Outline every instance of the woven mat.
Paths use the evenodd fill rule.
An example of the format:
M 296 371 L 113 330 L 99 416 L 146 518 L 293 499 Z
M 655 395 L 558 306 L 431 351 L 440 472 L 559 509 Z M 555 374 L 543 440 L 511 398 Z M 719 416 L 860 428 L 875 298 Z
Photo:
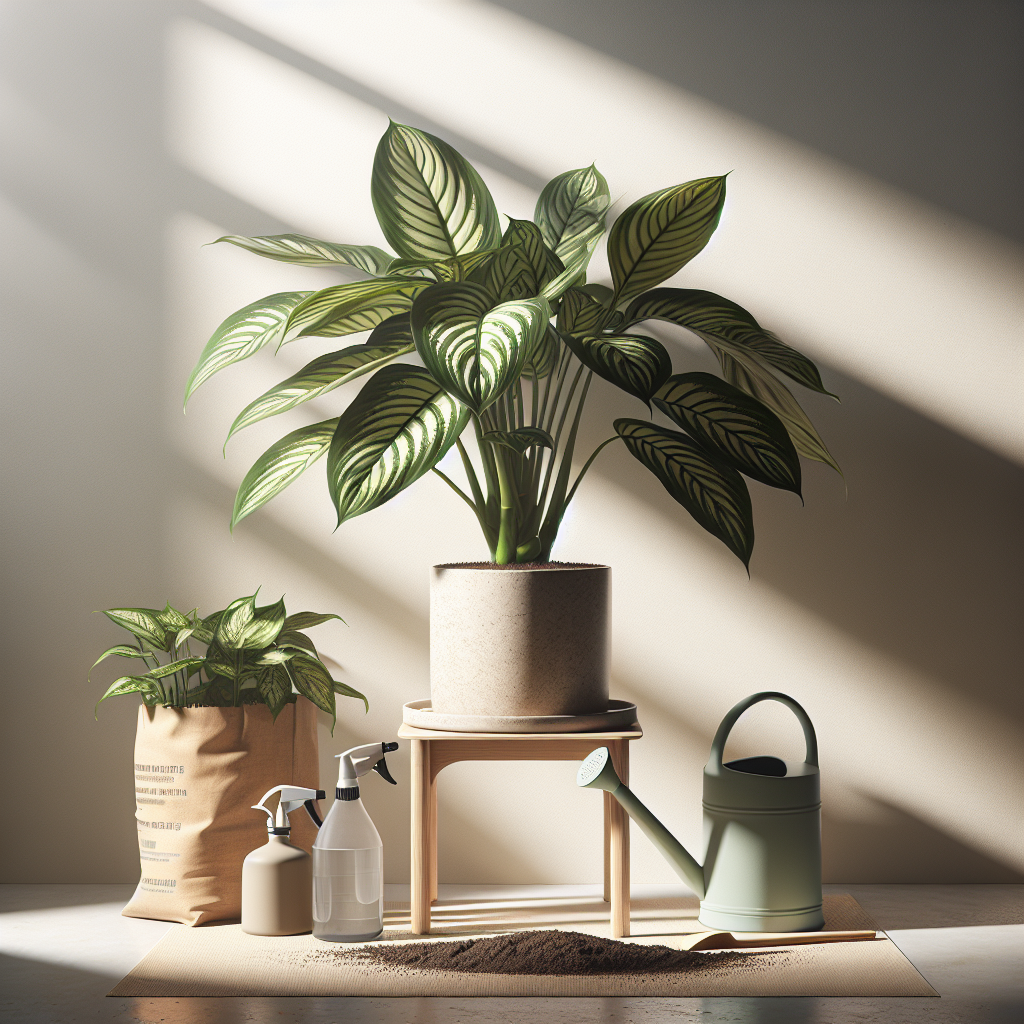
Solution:
M 769 947 L 750 951 L 745 961 L 697 974 L 644 974 L 589 976 L 508 975 L 386 969 L 353 962 L 344 953 L 354 946 L 324 943 L 308 935 L 272 938 L 248 935 L 237 924 L 194 928 L 176 925 L 108 995 L 123 997 L 303 996 L 561 996 L 592 997 L 831 996 L 934 996 L 938 995 L 883 932 L 875 940 Z M 408 904 L 385 903 L 385 932 L 377 942 L 442 941 L 457 937 L 482 937 L 521 929 L 556 928 L 608 937 L 608 904 L 567 899 L 535 899 L 479 902 L 442 901 L 434 905 L 430 937 L 410 934 Z M 682 948 L 688 935 L 705 930 L 697 922 L 698 903 L 694 898 L 632 900 L 630 941 Z M 825 929 L 832 931 L 875 929 L 875 925 L 851 895 L 825 895 Z

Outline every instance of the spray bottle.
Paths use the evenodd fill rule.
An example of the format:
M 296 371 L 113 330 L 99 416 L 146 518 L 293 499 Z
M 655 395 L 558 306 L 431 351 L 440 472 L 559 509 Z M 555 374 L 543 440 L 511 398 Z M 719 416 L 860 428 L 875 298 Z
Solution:
M 264 811 L 268 816 L 268 842 L 245 857 L 242 870 L 241 928 L 247 933 L 261 935 L 289 935 L 311 931 L 310 896 L 311 871 L 309 854 L 289 842 L 290 828 L 289 813 L 305 805 L 315 822 L 320 822 L 311 801 L 325 798 L 325 791 L 282 785 L 269 790 L 253 809 Z M 280 794 L 276 815 L 264 804 L 275 792 Z
M 335 942 L 358 942 L 376 938 L 383 930 L 383 880 L 381 839 L 360 798 L 359 778 L 372 770 L 392 784 L 397 784 L 388 771 L 384 755 L 398 748 L 398 743 L 382 742 L 353 747 L 340 755 L 339 776 L 336 798 L 313 844 L 313 935 L 321 940 Z

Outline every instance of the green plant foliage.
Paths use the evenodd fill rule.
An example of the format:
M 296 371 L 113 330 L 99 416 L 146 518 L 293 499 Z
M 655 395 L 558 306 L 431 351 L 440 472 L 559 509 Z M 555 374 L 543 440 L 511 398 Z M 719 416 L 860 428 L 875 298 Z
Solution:
M 394 256 L 372 246 L 329 243 L 297 235 L 222 238 L 268 258 L 319 266 L 348 265 L 371 276 L 309 293 L 274 295 L 230 317 L 209 342 L 189 383 L 189 394 L 213 372 L 267 344 L 372 331 L 367 341 L 316 358 L 245 407 L 230 433 L 314 399 L 327 401 L 355 378 L 370 375 L 338 417 L 291 432 L 265 452 L 247 474 L 236 497 L 232 526 L 282 490 L 327 451 L 328 490 L 342 523 L 387 501 L 431 470 L 472 510 L 492 559 L 500 563 L 548 560 L 567 507 L 601 450 L 619 440 L 699 524 L 748 563 L 754 537 L 746 477 L 800 494 L 800 455 L 839 468 L 803 409 L 780 377 L 828 396 L 815 363 L 765 329 L 746 308 L 712 292 L 664 285 L 708 245 L 725 204 L 725 176 L 711 176 L 662 189 L 634 201 L 615 220 L 606 239 L 611 282 L 587 281 L 588 265 L 604 234 L 610 203 L 608 184 L 594 165 L 557 174 L 541 191 L 532 221 L 510 217 L 503 232 L 491 194 L 475 169 L 447 143 L 411 126 L 391 123 L 377 147 L 369 186 L 374 209 Z M 615 385 L 625 402 L 639 401 L 680 430 L 629 418 L 615 419 L 615 432 L 575 467 L 581 420 L 594 373 Z M 635 332 L 637 325 L 655 319 L 696 333 L 718 358 L 723 374 L 673 373 L 674 353 L 659 339 Z M 306 636 L 285 622 L 276 642 L 284 652 L 262 665 L 258 685 L 271 702 L 282 692 L 282 672 L 296 673 L 298 657 L 316 657 Z M 465 480 L 456 480 L 438 463 L 456 445 Z M 415 348 L 424 368 L 392 362 Z M 211 635 L 219 623 L 203 620 L 191 635 Z
M 341 416 L 331 439 L 327 470 L 329 489 L 341 523 L 381 505 L 432 468 L 452 445 L 465 426 L 468 411 L 422 368 L 398 363 L 379 370 Z
M 333 614 L 302 612 L 287 616 L 283 599 L 267 606 L 256 606 L 256 594 L 235 600 L 224 609 L 200 619 L 197 609 L 185 615 L 168 605 L 163 611 L 142 608 L 112 609 L 104 612 L 112 621 L 129 631 L 135 643 L 109 647 L 92 666 L 110 656 L 131 657 L 144 661 L 147 671 L 117 678 L 99 699 L 130 693 L 141 693 L 145 705 L 170 707 L 229 706 L 265 702 L 275 719 L 283 707 L 301 695 L 332 716 L 332 730 L 336 715 L 336 693 L 368 702 L 363 694 L 331 677 L 308 637 L 297 631 L 340 617 Z M 203 657 L 192 656 L 189 641 L 195 639 L 208 645 Z M 169 656 L 163 662 L 156 652 Z

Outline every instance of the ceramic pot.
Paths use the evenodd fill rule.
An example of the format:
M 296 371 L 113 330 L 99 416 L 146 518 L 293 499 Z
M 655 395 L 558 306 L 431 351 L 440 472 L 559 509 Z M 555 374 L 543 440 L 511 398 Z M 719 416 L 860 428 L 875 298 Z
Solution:
M 605 565 L 559 564 L 546 567 L 502 566 L 481 563 L 440 565 L 432 568 L 430 625 L 431 703 L 434 711 L 446 714 L 493 716 L 589 715 L 606 711 L 608 704 L 608 633 L 611 569 Z

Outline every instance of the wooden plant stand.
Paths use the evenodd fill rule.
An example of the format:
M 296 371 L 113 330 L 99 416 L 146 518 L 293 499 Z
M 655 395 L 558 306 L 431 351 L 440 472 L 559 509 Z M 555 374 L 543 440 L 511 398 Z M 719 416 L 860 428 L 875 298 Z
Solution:
M 456 733 L 421 729 L 403 723 L 397 737 L 410 741 L 412 785 L 411 835 L 412 839 L 411 926 L 412 934 L 429 934 L 431 919 L 431 905 L 437 898 L 437 776 L 443 768 L 458 761 L 583 760 L 595 747 L 608 746 L 619 778 L 628 785 L 629 742 L 643 737 L 640 725 L 621 731 L 583 733 L 529 734 Z M 609 793 L 604 793 L 604 900 L 610 903 L 612 937 L 629 936 L 629 834 L 627 814 Z

